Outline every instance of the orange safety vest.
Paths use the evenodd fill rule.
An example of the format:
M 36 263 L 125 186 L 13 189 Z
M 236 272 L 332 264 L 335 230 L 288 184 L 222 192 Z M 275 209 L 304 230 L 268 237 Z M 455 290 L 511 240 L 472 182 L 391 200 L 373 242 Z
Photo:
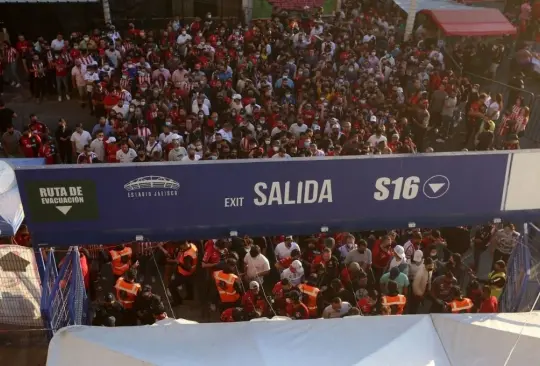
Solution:
M 179 274 L 185 276 L 189 276 L 193 274 L 196 270 L 197 263 L 198 257 L 198 252 L 197 248 L 194 244 L 190 244 L 190 248 L 189 249 L 185 251 L 181 251 L 178 253 L 177 262 L 180 264 L 177 268 Z M 179 266 L 184 264 L 184 260 L 187 256 L 192 258 L 192 266 L 190 271 L 185 270 L 182 266 Z
M 302 293 L 308 296 L 308 299 L 306 305 L 309 311 L 311 317 L 318 316 L 317 297 L 320 291 L 318 288 L 305 284 L 301 284 L 297 287 Z
M 136 298 L 138 294 L 141 289 L 141 285 L 137 283 L 133 283 L 125 281 L 123 277 L 120 277 L 117 281 L 115 285 L 117 300 L 122 304 L 125 309 L 131 309 Z
M 464 298 L 461 300 L 453 300 L 453 301 L 449 303 L 450 308 L 452 313 L 456 314 L 461 313 L 469 313 L 474 305 L 472 301 L 468 298 Z
M 110 250 L 110 254 L 112 261 L 111 260 L 112 270 L 113 274 L 117 276 L 121 276 L 129 269 L 131 265 L 132 249 L 128 247 L 126 247 L 120 251 L 116 250 Z
M 238 278 L 239 277 L 231 273 L 229 275 L 221 270 L 213 273 L 220 299 L 222 303 L 230 303 L 238 301 L 240 297 L 235 288 L 234 285 Z
M 407 301 L 406 297 L 403 295 L 399 294 L 395 296 L 382 296 L 382 306 L 389 307 L 392 315 L 402 315 Z

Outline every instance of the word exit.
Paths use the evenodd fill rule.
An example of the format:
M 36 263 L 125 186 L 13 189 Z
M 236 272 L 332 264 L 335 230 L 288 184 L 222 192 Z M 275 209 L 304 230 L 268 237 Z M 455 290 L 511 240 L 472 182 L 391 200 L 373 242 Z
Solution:
M 234 197 L 230 198 L 225 198 L 225 206 L 226 208 L 233 207 L 242 207 L 243 205 L 244 197 Z

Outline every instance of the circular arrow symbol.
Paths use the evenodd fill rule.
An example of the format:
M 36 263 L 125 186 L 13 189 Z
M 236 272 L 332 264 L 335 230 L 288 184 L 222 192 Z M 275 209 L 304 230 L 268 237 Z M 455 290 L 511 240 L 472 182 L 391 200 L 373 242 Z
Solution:
M 445 176 L 441 175 L 436 175 L 426 180 L 423 186 L 423 193 L 427 198 L 432 199 L 437 199 L 443 196 L 448 192 L 450 187 L 450 183 L 449 179 Z

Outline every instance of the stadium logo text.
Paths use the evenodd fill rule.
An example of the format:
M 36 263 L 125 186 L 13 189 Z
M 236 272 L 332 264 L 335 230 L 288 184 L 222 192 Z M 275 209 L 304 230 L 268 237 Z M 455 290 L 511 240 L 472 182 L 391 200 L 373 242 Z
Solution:
M 158 197 L 177 196 L 180 186 L 178 182 L 169 178 L 158 176 L 143 176 L 130 181 L 123 186 L 127 193 L 128 198 L 137 198 Z

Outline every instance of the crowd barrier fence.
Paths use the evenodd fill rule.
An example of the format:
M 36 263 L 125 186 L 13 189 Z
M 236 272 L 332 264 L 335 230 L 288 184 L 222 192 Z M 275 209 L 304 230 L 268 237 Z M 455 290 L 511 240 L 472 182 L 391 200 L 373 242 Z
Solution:
M 42 316 L 46 327 L 49 331 L 51 337 L 57 330 L 69 325 L 83 325 L 87 323 L 88 304 L 88 300 L 85 289 L 81 266 L 79 258 L 79 252 L 77 247 L 71 247 L 67 254 L 60 263 L 58 271 L 53 249 L 49 250 L 46 266 L 41 305 Z
M 540 289 L 540 285 L 536 275 L 532 275 L 533 257 L 531 253 L 531 248 L 535 248 L 540 241 L 540 231 L 534 224 L 528 223 L 523 224 L 523 232 L 518 243 L 512 252 L 507 265 L 507 281 L 506 286 L 500 298 L 500 306 L 499 310 L 502 312 L 524 312 L 532 310 L 536 298 Z

